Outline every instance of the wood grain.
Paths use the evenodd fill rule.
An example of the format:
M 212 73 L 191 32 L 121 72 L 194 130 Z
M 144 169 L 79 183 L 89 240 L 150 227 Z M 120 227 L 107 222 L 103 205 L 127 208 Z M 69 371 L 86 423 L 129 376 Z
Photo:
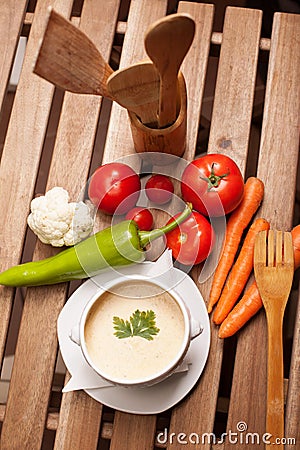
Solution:
M 132 63 L 138 62 L 146 58 L 146 54 L 143 42 L 145 32 L 152 22 L 165 15 L 167 8 L 167 0 L 156 0 L 150 2 L 146 0 L 132 0 L 129 12 L 127 27 L 120 62 L 120 68 L 128 67 Z M 117 104 L 113 104 L 111 114 L 107 135 L 105 149 L 103 157 L 103 163 L 107 162 L 135 152 L 132 139 L 127 111 Z
M 260 38 L 261 12 L 249 9 L 227 8 L 223 33 L 212 33 L 213 5 L 187 1 L 179 3 L 178 12 L 189 12 L 196 20 L 196 34 L 191 48 L 182 66 L 188 89 L 188 120 L 187 147 L 184 157 L 188 160 L 194 159 L 210 44 L 222 45 L 208 152 L 223 152 L 234 158 L 244 172 L 253 150 L 248 148 L 258 49 L 270 50 L 269 69 L 257 174 L 265 182 L 266 196 L 259 214 L 269 220 L 273 227 L 290 229 L 293 213 L 298 153 L 300 114 L 299 15 L 275 13 L 272 40 Z M 68 293 L 66 284 L 47 288 L 28 289 L 24 305 L 7 406 L 1 404 L 0 419 L 3 423 L 1 449 L 40 450 L 45 427 L 56 431 L 54 449 L 96 450 L 99 446 L 99 438 L 111 440 L 110 448 L 114 450 L 153 449 L 161 418 L 115 412 L 114 422 L 103 421 L 101 434 L 102 405 L 81 391 L 63 394 L 59 412 L 47 412 L 57 352 L 56 320 Z M 31 27 L 25 60 L 11 115 L 0 168 L 0 206 L 2 213 L 0 240 L 1 270 L 19 262 L 22 254 L 29 204 L 34 192 L 53 95 L 53 86 L 31 73 L 47 15 L 47 7 L 51 5 L 64 16 L 69 17 L 73 1 L 48 0 L 37 2 L 35 12 L 27 14 Z M 79 197 L 88 174 L 91 160 L 101 161 L 102 156 L 98 149 L 93 150 L 101 106 L 99 97 L 65 94 L 46 189 L 57 185 L 66 187 L 75 201 Z M 266 321 L 262 310 L 239 334 L 230 399 L 227 429 L 235 432 L 238 421 L 246 421 L 249 432 L 264 433 L 266 402 Z M 143 36 L 149 24 L 167 13 L 167 0 L 131 0 L 127 24 L 121 22 L 117 30 L 117 17 L 121 0 L 84 0 L 81 18 L 76 17 L 76 22 L 94 41 L 105 58 L 109 59 L 115 31 L 125 33 L 120 67 L 125 67 L 144 58 Z M 212 338 L 209 358 L 205 370 L 196 386 L 184 400 L 172 410 L 169 433 L 212 433 L 216 416 L 222 360 L 226 361 L 222 340 L 217 338 L 217 330 L 212 323 Z M 2 103 L 12 59 L 25 9 L 25 1 L 8 0 L 2 10 L 0 21 L 0 47 L 4 56 L 0 63 L 1 84 L 0 99 Z M 103 161 L 108 162 L 121 157 L 135 154 L 126 110 L 115 103 L 112 108 Z M 286 437 L 300 440 L 298 418 L 300 410 L 299 390 L 300 310 L 298 306 L 294 338 L 286 410 Z M 1 287 L 0 312 L 1 316 L 0 349 L 3 354 L 14 295 L 13 290 Z M 206 300 L 211 282 L 198 284 L 199 268 L 190 273 Z M 53 251 L 39 243 L 34 250 L 34 259 L 48 256 Z M 238 448 L 226 442 L 218 445 L 201 445 L 202 450 Z M 183 448 L 174 438 L 170 450 Z M 194 449 L 195 445 L 190 443 L 184 447 Z M 285 447 L 291 450 L 296 446 L 291 444 Z
M 166 14 L 167 1 L 156 0 L 151 2 L 144 0 L 132 0 L 129 12 L 127 30 L 125 35 L 120 64 L 121 69 L 146 57 L 143 45 L 143 36 L 148 26 L 155 20 Z M 156 421 L 155 416 L 148 416 L 143 419 L 136 415 L 129 415 L 117 411 L 115 415 L 114 429 L 111 441 L 111 448 L 117 450 L 120 448 L 123 450 L 132 450 L 133 443 L 137 448 L 146 449 L 153 448 L 154 433 L 149 433 L 149 430 L 154 430 Z M 123 109 L 115 103 L 112 108 L 103 159 L 105 163 L 121 157 L 127 155 L 134 153 L 127 111 Z
M 55 85 L 55 86 L 68 91 L 81 94 L 93 94 L 109 97 L 106 84 L 108 78 L 113 72 L 113 71 L 91 39 L 71 22 L 54 10 L 53 9 L 50 13 L 45 33 L 44 33 L 37 60 L 34 67 L 34 72 Z
M 67 291 L 65 285 L 51 288 L 29 289 L 26 296 L 15 357 L 11 384 L 2 434 L 2 448 L 10 448 L 39 449 L 42 440 L 57 351 L 56 325 L 58 316 L 65 301 Z M 76 201 L 84 188 L 83 184 L 87 177 L 97 127 L 101 101 L 100 97 L 84 97 L 70 94 L 65 96 L 48 179 L 47 190 L 55 185 L 63 186 L 68 190 L 72 199 Z M 72 392 L 68 397 L 69 401 L 74 394 L 74 404 L 63 403 L 57 435 L 56 444 L 57 448 L 75 448 L 79 440 L 82 449 L 96 448 L 98 440 L 99 414 L 91 414 L 95 409 L 95 402 L 89 397 L 83 402 L 78 402 L 78 396 Z M 93 33 L 107 60 L 111 50 L 119 1 L 110 2 L 110 10 L 105 1 L 106 18 L 103 13 L 103 8 L 99 8 L 99 1 L 87 2 L 82 12 L 81 25 L 87 32 Z M 34 259 L 41 259 L 52 253 L 51 249 L 39 243 L 35 248 Z M 75 433 L 70 434 L 67 443 L 64 438 L 64 432 L 69 424 L 82 430 L 81 438 Z M 81 419 L 82 415 L 86 415 L 92 419 L 84 424 Z M 18 425 L 18 433 L 12 432 Z M 36 11 L 35 21 L 39 17 Z M 104 42 L 104 36 L 109 37 Z M 36 77 L 35 82 L 40 80 Z
M 32 66 L 36 56 L 38 43 L 45 26 L 45 17 L 47 9 L 51 2 L 45 1 L 37 7 L 35 20 L 32 25 L 32 32 L 27 44 L 26 57 L 23 64 L 20 80 L 17 89 L 2 155 L 0 170 L 0 206 L 3 218 L 1 223 L 0 238 L 1 243 L 0 254 L 1 270 L 20 262 L 24 239 L 29 205 L 32 197 L 49 114 L 51 106 L 53 91 L 53 87 L 47 84 L 42 80 L 38 80 L 32 72 Z M 1 287 L 0 292 L 1 297 L 0 310 L 3 326 L 0 331 L 0 352 L 2 357 L 10 314 L 14 290 Z M 70 4 L 66 2 L 57 2 L 57 8 L 63 13 L 68 14 L 70 10 Z M 14 207 L 18 203 L 18 208 Z
M 151 416 L 134 415 L 121 413 L 116 412 L 113 427 L 110 450 L 131 449 L 135 446 L 136 448 L 148 450 L 153 448 L 155 437 L 156 417 L 155 415 Z
M 247 10 L 236 8 L 227 8 L 223 33 L 223 38 L 219 64 L 216 93 L 209 143 L 209 152 L 229 153 L 244 172 L 248 149 L 249 129 L 243 135 L 239 135 L 240 129 L 236 130 L 235 136 L 231 138 L 230 150 L 220 147 L 216 150 L 214 143 L 222 140 L 224 136 L 228 137 L 231 124 L 237 122 L 250 123 L 255 82 L 261 19 L 261 12 L 254 10 Z M 174 409 L 171 421 L 170 432 L 177 430 L 184 430 L 187 434 L 192 433 L 202 434 L 213 432 L 218 392 L 211 387 L 219 385 L 223 353 L 223 342 L 217 336 L 217 327 L 211 322 L 211 345 L 209 357 L 204 371 L 196 387 L 188 399 Z M 212 278 L 198 286 L 203 296 L 207 302 Z M 249 55 L 249 62 L 246 68 L 243 62 L 243 56 L 247 51 Z M 196 267 L 192 272 L 192 276 L 197 283 L 199 273 Z M 179 443 L 174 443 L 168 447 L 173 450 L 182 448 Z M 207 438 L 200 448 L 207 449 L 211 448 Z M 195 447 L 191 442 L 184 446 L 189 449 Z M 232 70 L 228 71 L 228 58 L 230 58 Z M 245 84 L 249 88 L 246 97 L 244 92 Z M 244 37 L 240 40 L 236 40 L 236 33 Z M 226 99 L 226 108 L 222 107 L 222 99 Z M 245 32 L 248 27 L 252 30 L 251 34 Z M 244 69 L 241 71 L 240 63 Z M 243 112 L 243 117 L 239 116 Z M 225 128 L 226 124 L 230 128 Z M 197 410 L 197 414 L 192 413 Z
M 61 405 L 59 417 L 59 421 L 56 436 L 54 449 L 58 450 L 62 449 L 67 450 L 89 450 L 97 447 L 97 443 L 100 427 L 102 412 L 102 405 L 98 402 L 90 397 L 83 391 L 64 393 Z M 67 373 L 66 383 L 70 377 Z
M 195 24 L 192 18 L 185 14 L 175 13 L 162 18 L 150 25 L 145 36 L 145 48 L 149 57 L 153 62 L 157 69 L 160 77 L 160 91 L 159 102 L 158 125 L 161 128 L 169 126 L 175 122 L 177 115 L 177 78 L 182 63 L 190 47 L 194 37 L 195 29 Z
M 271 40 L 270 60 L 266 92 L 265 105 L 257 176 L 265 182 L 265 197 L 259 215 L 270 221 L 271 227 L 286 230 L 290 229 L 293 215 L 293 208 L 295 195 L 296 169 L 298 156 L 299 102 L 299 58 L 299 41 L 298 37 L 300 16 L 279 14 L 275 16 Z M 228 422 L 228 429 L 235 430 L 238 422 L 242 420 L 247 423 L 249 432 L 255 432 L 261 434 L 265 433 L 267 361 L 266 363 L 267 334 L 265 317 L 262 311 L 240 334 L 238 341 L 230 403 Z M 292 397 L 299 396 L 294 386 Z M 282 194 L 283 185 L 289 186 Z M 256 448 L 265 448 L 262 443 Z M 235 448 L 228 444 L 224 448 Z
M 0 105 L 2 104 L 8 84 L 14 57 L 17 48 L 19 36 L 25 15 L 27 3 L 27 0 L 9 0 L 2 3 L 1 5 L 0 26 L 0 51 L 1 55 L 0 68 Z
M 251 118 L 254 94 L 254 87 L 256 76 L 256 69 L 259 47 L 259 35 L 262 17 L 261 11 L 227 7 L 226 11 L 220 55 L 221 66 L 219 64 L 213 107 L 209 143 L 209 152 L 224 153 L 238 161 L 240 169 L 244 172 L 246 160 L 244 150 L 249 141 Z M 228 110 L 234 112 L 234 120 L 232 115 L 228 114 Z
M 189 13 L 196 21 L 196 29 L 194 39 L 191 47 L 186 57 L 183 62 L 181 70 L 184 76 L 186 81 L 188 101 L 187 116 L 187 134 L 186 149 L 183 158 L 190 160 L 194 158 L 201 112 L 201 107 L 203 96 L 209 53 L 214 11 L 214 5 L 205 5 L 189 2 L 179 2 L 178 11 Z
M 294 255 L 292 237 L 290 232 L 275 231 L 271 230 L 261 232 L 257 235 L 254 248 L 254 273 L 259 292 L 263 303 L 267 321 L 268 337 L 267 389 L 266 432 L 271 434 L 273 439 L 284 437 L 284 370 L 283 347 L 283 319 L 288 298 L 291 290 L 294 274 Z M 277 445 L 280 450 L 284 450 L 284 444 L 282 443 Z M 272 448 L 273 442 L 271 442 L 265 447 L 268 449 Z
M 145 61 L 132 64 L 127 68 L 117 70 L 111 75 L 107 81 L 107 89 L 112 98 L 118 103 L 129 111 L 137 115 L 143 124 L 157 126 L 157 115 L 159 99 L 159 75 L 154 65 L 149 61 Z
M 288 391 L 287 395 L 285 429 L 285 436 L 288 438 L 294 438 L 298 443 L 300 440 L 300 429 L 299 425 L 300 409 L 300 398 L 299 394 L 300 390 L 300 305 L 299 294 L 298 297 L 298 305 L 295 320 L 294 337 L 293 341 L 292 356 L 289 375 Z M 286 450 L 292 450 L 296 447 L 291 443 L 290 445 L 286 445 Z

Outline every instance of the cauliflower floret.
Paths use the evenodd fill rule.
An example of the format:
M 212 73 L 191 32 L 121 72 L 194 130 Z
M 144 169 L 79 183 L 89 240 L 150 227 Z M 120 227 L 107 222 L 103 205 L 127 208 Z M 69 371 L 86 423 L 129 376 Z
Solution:
M 55 187 L 42 196 L 38 197 L 32 200 L 31 205 L 31 212 L 28 217 L 27 221 L 30 228 L 38 237 L 43 243 L 50 244 L 55 247 L 67 246 L 71 246 L 79 242 L 89 236 L 93 229 L 94 222 L 90 208 L 83 202 L 69 202 L 69 196 L 67 191 L 60 187 Z

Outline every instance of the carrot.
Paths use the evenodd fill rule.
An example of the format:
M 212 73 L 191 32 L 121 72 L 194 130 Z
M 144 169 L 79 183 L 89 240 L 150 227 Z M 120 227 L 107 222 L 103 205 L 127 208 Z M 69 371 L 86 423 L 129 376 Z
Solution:
M 233 264 L 243 232 L 249 224 L 252 217 L 257 210 L 263 198 L 264 192 L 264 185 L 262 181 L 255 177 L 251 177 L 246 180 L 243 198 L 241 202 L 231 215 L 228 221 L 225 239 L 220 259 L 217 266 L 212 283 L 208 306 L 208 312 L 210 313 L 214 305 L 218 302 L 220 295 L 228 274 Z
M 220 326 L 218 334 L 220 338 L 223 338 L 231 336 L 237 332 L 244 324 L 260 310 L 262 306 L 262 301 L 255 280 L 246 291 L 242 298 L 232 310 L 225 319 Z
M 300 268 L 300 224 L 296 226 L 291 230 L 294 250 L 294 261 L 295 271 L 299 266 Z
M 219 337 L 224 338 L 229 337 L 236 333 L 240 329 L 262 308 L 263 305 L 255 280 L 246 291 L 244 295 L 228 315 L 219 328 Z M 295 270 L 300 267 L 300 225 L 295 226 L 291 232 L 293 241 L 294 251 L 294 262 Z
M 216 307 L 213 318 L 214 323 L 221 324 L 233 307 L 237 301 L 244 288 L 253 268 L 254 246 L 256 235 L 261 231 L 270 229 L 270 225 L 264 218 L 260 218 L 255 220 L 249 229 L 238 257 L 228 277 L 219 300 Z

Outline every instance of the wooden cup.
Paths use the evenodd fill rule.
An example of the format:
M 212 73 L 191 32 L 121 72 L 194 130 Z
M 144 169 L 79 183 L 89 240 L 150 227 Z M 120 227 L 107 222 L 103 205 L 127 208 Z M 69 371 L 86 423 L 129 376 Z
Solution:
M 134 146 L 137 153 L 151 152 L 169 154 L 181 157 L 184 153 L 186 146 L 187 118 L 187 93 L 185 79 L 180 71 L 178 78 L 177 105 L 178 112 L 176 121 L 168 127 L 160 129 L 156 128 L 151 128 L 143 124 L 135 114 L 128 111 L 130 122 Z M 157 162 L 159 158 L 155 158 L 155 162 Z

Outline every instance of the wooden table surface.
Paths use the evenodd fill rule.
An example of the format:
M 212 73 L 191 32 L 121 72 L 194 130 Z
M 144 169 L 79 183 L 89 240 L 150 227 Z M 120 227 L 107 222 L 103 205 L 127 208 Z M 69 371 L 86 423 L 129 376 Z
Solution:
M 0 415 L 2 423 L 1 450 L 40 449 L 81 449 L 144 450 L 162 448 L 241 449 L 249 447 L 228 438 L 221 442 L 221 433 L 238 432 L 239 422 L 245 422 L 248 431 L 262 436 L 265 431 L 266 393 L 266 322 L 263 310 L 234 338 L 224 342 L 217 337 L 217 328 L 212 323 L 210 353 L 205 369 L 192 392 L 174 408 L 158 415 L 136 415 L 115 411 L 99 403 L 82 391 L 61 394 L 61 389 L 52 389 L 58 349 L 56 324 L 58 316 L 71 291 L 67 284 L 23 290 L 24 300 L 7 402 L 0 406 Z M 28 37 L 27 48 L 19 82 L 14 96 L 1 157 L 0 176 L 0 199 L 1 223 L 0 252 L 1 270 L 17 264 L 27 255 L 34 259 L 41 259 L 53 253 L 52 249 L 38 242 L 31 249 L 32 235 L 28 232 L 26 222 L 32 197 L 57 185 L 68 190 L 72 199 L 77 199 L 87 179 L 97 166 L 134 153 L 127 112 L 115 103 L 111 108 L 103 98 L 56 92 L 55 87 L 31 72 L 43 33 L 49 5 L 53 5 L 56 11 L 73 20 L 95 43 L 107 61 L 113 56 L 112 49 L 121 43 L 120 67 L 125 67 L 144 58 L 143 35 L 151 23 L 169 12 L 167 0 L 131 0 L 126 22 L 118 17 L 120 0 L 84 0 L 80 16 L 74 17 L 72 9 L 73 0 L 38 0 L 34 11 L 27 10 L 27 0 L 8 0 L 1 5 L 0 26 L 0 104 L 6 106 L 8 81 L 19 36 L 26 31 Z M 288 230 L 293 226 L 298 165 L 300 101 L 300 15 L 275 13 L 271 39 L 261 37 L 262 10 L 227 7 L 222 33 L 212 33 L 214 5 L 180 1 L 177 10 L 190 13 L 196 21 L 196 36 L 182 68 L 187 83 L 188 97 L 187 147 L 183 157 L 191 161 L 195 156 L 208 61 L 211 50 L 220 53 L 207 151 L 227 154 L 236 161 L 245 176 L 256 175 L 265 182 L 265 196 L 259 215 L 270 221 L 272 227 Z M 296 306 L 299 286 L 295 285 L 288 307 L 296 313 L 286 358 L 286 438 L 291 438 L 285 448 L 290 450 L 300 448 L 299 416 L 300 412 L 300 308 Z M 249 145 L 258 65 L 261 57 L 268 58 L 268 70 L 258 150 Z M 13 306 L 18 290 L 0 287 L 0 314 L 1 318 L 0 337 L 1 360 L 3 360 Z M 210 279 L 198 286 L 206 302 L 211 283 Z M 55 122 L 50 148 L 46 145 L 50 121 Z M 167 443 L 156 442 L 157 434 L 167 429 Z M 218 438 L 215 444 L 203 435 L 215 432 Z M 198 271 L 197 266 L 190 274 L 197 283 Z M 256 449 L 265 447 L 262 442 L 248 445 Z M 59 114 L 55 113 L 53 103 L 60 106 Z M 195 445 L 197 435 L 201 441 Z

